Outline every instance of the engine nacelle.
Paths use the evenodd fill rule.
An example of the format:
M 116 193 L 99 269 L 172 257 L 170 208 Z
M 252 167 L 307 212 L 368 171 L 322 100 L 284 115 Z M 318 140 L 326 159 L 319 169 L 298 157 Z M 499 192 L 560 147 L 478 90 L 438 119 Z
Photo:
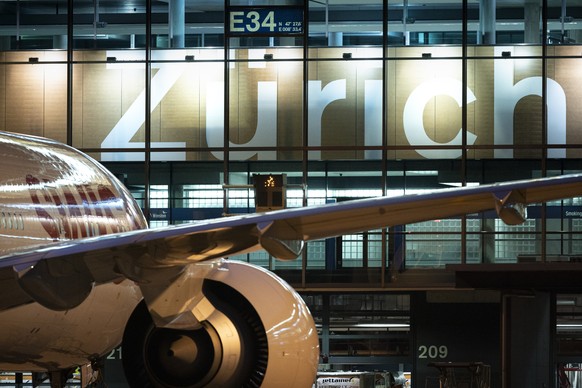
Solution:
M 143 302 L 135 310 L 126 327 L 123 342 L 123 360 L 125 372 L 131 386 L 172 387 L 311 387 L 315 380 L 319 356 L 319 345 L 317 333 L 313 319 L 301 297 L 285 282 L 272 273 L 259 267 L 237 261 L 224 261 L 206 274 L 202 290 L 205 298 L 198 308 L 205 310 L 197 315 L 205 315 L 201 329 L 187 330 L 159 328 L 154 325 L 146 306 Z

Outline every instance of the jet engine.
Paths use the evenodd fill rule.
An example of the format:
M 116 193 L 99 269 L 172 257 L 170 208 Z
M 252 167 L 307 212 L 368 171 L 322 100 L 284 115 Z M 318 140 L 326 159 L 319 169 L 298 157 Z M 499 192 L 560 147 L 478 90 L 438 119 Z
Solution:
M 216 271 L 210 271 L 203 280 L 202 291 L 205 297 L 214 307 L 212 314 L 202 322 L 198 330 L 182 330 L 156 327 L 144 301 L 135 309 L 126 326 L 122 344 L 124 370 L 129 383 L 133 387 L 311 387 L 315 379 L 319 356 L 319 342 L 313 319 L 301 297 L 287 284 L 271 272 L 249 264 L 233 261 L 224 261 Z

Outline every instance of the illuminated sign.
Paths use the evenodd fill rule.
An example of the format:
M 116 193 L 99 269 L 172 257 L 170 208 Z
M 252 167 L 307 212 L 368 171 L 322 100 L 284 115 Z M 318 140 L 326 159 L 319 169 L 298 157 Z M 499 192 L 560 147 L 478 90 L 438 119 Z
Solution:
M 230 11 L 229 16 L 229 33 L 235 35 L 276 35 L 303 34 L 303 12 L 302 8 L 276 8 L 270 7 L 268 8 L 247 8 Z
M 255 205 L 257 211 L 263 211 L 281 209 L 285 207 L 286 192 L 285 188 L 286 184 L 286 174 L 275 174 L 263 175 L 255 174 L 253 177 L 253 184 L 255 192 Z

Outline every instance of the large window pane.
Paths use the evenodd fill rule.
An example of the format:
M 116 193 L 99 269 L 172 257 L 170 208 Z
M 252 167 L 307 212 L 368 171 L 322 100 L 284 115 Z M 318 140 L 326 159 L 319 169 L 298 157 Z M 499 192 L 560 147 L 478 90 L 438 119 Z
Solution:
M 330 0 L 325 2 L 315 1 L 309 1 L 309 47 L 365 46 L 375 45 L 380 47 L 383 41 L 382 34 L 382 1 L 377 0 L 349 1 Z
M 459 45 L 463 42 L 462 35 L 462 1 L 458 0 L 429 2 L 413 0 L 402 0 L 388 3 L 388 45 L 394 46 L 452 44 Z
M 301 147 L 303 139 L 302 100 L 303 93 L 302 82 L 302 62 L 290 60 L 276 61 L 264 56 L 269 55 L 286 58 L 301 57 L 300 50 L 292 49 L 282 50 L 244 49 L 235 52 L 238 61 L 230 63 L 229 98 L 229 143 L 231 160 L 244 160 L 254 158 L 261 160 L 296 159 L 301 158 L 301 152 L 293 152 L 291 147 Z M 213 132 L 213 146 L 223 147 L 223 136 L 218 132 Z M 280 152 L 276 150 L 277 145 L 283 147 Z M 223 157 L 219 152 L 216 157 Z M 240 151 L 236 148 L 245 149 Z
M 67 68 L 65 63 L 66 53 L 59 51 L 13 51 L 3 53 L 0 58 L 6 59 L 4 63 L 0 65 L 0 71 L 3 75 L 0 85 L 0 101 L 3 119 L 0 128 L 9 131 L 48 137 L 65 142 L 67 138 L 66 130 Z
M 224 20 L 224 2 L 201 2 L 193 0 L 170 0 L 166 2 L 154 2 L 152 10 L 152 46 L 159 48 L 209 47 L 223 46 L 224 32 L 223 26 Z
M 222 132 L 224 111 L 223 81 L 224 71 L 222 59 L 223 51 L 218 49 L 187 49 L 183 50 L 174 49 L 170 50 L 156 50 L 152 52 L 151 105 L 151 149 L 174 149 L 174 151 L 156 152 L 154 160 L 215 160 L 218 153 L 208 152 L 207 147 L 221 147 L 222 143 L 213 143 L 213 133 Z M 187 153 L 183 148 L 198 149 L 197 153 Z
M 27 1 L 0 1 L 0 50 L 27 49 L 67 49 L 67 2 Z
M 548 44 L 562 45 L 567 44 L 579 44 L 582 40 L 581 30 L 576 20 L 577 18 L 577 10 L 579 6 L 577 2 L 572 0 L 547 0 L 548 10 L 547 9 L 548 18 Z
M 378 159 L 382 157 L 377 147 L 382 146 L 381 124 L 382 102 L 381 98 L 382 94 L 381 61 L 373 60 L 340 59 L 348 54 L 350 59 L 357 55 L 370 55 L 366 58 L 374 58 L 381 49 L 369 50 L 365 53 L 353 52 L 351 48 L 312 49 L 311 57 L 318 60 L 310 63 L 309 71 L 309 123 L 308 132 L 309 160 L 328 159 Z M 323 146 L 331 149 L 322 151 L 315 148 Z
M 492 2 L 485 6 L 489 8 L 495 7 L 495 41 L 483 41 L 487 44 L 502 44 L 517 43 L 538 44 L 542 43 L 542 25 L 541 20 L 542 2 L 537 0 L 527 0 L 523 2 Z M 487 17 L 494 18 L 491 15 Z M 492 36 L 494 31 L 491 31 Z
M 403 158 L 452 159 L 461 157 L 463 147 L 462 124 L 463 87 L 462 82 L 462 61 L 455 58 L 460 56 L 460 49 L 449 47 L 427 47 L 423 48 L 402 48 L 396 49 L 397 60 L 389 60 L 386 67 L 388 82 L 387 131 L 388 145 L 397 147 L 408 146 L 413 147 L 389 153 L 389 157 Z M 468 136 L 467 143 L 470 145 L 474 138 Z M 469 95 L 468 100 L 473 101 Z
M 467 117 L 468 127 L 468 144 L 472 149 L 467 155 L 471 158 L 542 158 L 543 147 L 546 142 L 550 145 L 549 156 L 562 158 L 566 151 L 555 146 L 565 143 L 566 122 L 565 117 L 564 93 L 560 86 L 550 79 L 547 84 L 547 140 L 543 135 L 544 131 L 542 103 L 543 87 L 541 75 L 542 65 L 540 48 L 532 46 L 494 46 L 470 48 L 468 54 L 479 58 L 467 62 L 468 91 L 472 99 L 468 105 Z
M 144 53 L 119 51 L 113 53 L 101 51 L 76 52 L 79 63 L 73 66 L 73 145 L 78 148 L 105 148 L 112 152 L 101 154 L 101 160 L 138 160 L 144 154 L 130 152 L 130 149 L 144 149 L 145 134 L 143 125 L 145 120 L 145 100 L 144 95 L 145 73 L 145 65 L 140 59 Z
M 96 0 L 75 0 L 73 3 L 74 33 L 74 48 L 82 49 L 142 48 L 146 46 L 146 0 L 137 0 L 129 2 L 121 0 L 114 0 L 103 2 Z
M 582 97 L 580 90 L 577 86 L 582 82 L 582 74 L 580 70 L 582 63 L 580 56 L 580 46 L 571 45 L 569 46 L 554 46 L 548 49 L 548 54 L 556 57 L 547 59 L 548 75 L 547 87 L 548 91 L 548 137 L 547 142 L 549 147 L 553 147 L 548 150 L 548 155 L 560 158 L 580 158 L 582 154 L 580 149 L 573 147 L 563 148 L 557 147 L 561 144 L 582 144 L 582 116 L 577 103 Z

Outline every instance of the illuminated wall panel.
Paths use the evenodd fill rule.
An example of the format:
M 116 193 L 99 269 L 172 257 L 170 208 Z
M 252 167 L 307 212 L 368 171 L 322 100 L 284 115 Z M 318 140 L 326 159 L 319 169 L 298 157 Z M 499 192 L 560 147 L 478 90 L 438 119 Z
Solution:
M 65 57 L 64 53 L 40 52 L 29 53 L 25 52 L 7 52 L 4 60 L 8 63 L 4 68 L 5 82 L 2 91 L 2 98 L 5 115 L 3 127 L 11 131 L 27 133 L 54 138 L 60 140 L 66 140 L 66 106 L 62 99 L 66 94 L 66 64 L 44 64 L 28 63 L 30 58 L 37 58 L 44 61 L 62 61 Z
M 461 127 L 461 111 L 459 103 L 462 103 L 461 64 L 461 60 L 451 59 L 419 60 L 396 60 L 395 109 L 388 112 L 388 120 L 396 121 L 395 145 L 410 145 L 459 147 L 458 151 L 450 148 L 440 150 L 422 150 L 402 152 L 397 155 L 404 158 L 423 156 L 429 158 L 447 158 L 460 156 L 461 137 L 459 136 Z
M 458 159 L 465 148 L 469 158 L 543 158 L 543 145 L 548 144 L 548 158 L 578 158 L 581 151 L 564 146 L 581 144 L 582 115 L 577 103 L 581 98 L 578 47 L 550 47 L 547 63 L 547 140 L 542 125 L 542 61 L 540 47 L 497 46 L 469 48 L 466 63 L 466 134 L 463 138 L 463 64 L 458 47 L 392 47 L 385 63 L 386 97 L 386 144 L 382 144 L 382 61 L 377 59 L 378 49 L 322 48 L 309 50 L 310 61 L 304 64 L 301 49 L 233 49 L 229 65 L 229 118 L 228 147 L 231 160 L 300 160 L 303 146 L 307 147 L 310 160 L 350 159 L 380 159 L 383 145 L 389 158 L 408 159 Z M 202 50 L 157 50 L 151 53 L 151 149 L 164 148 L 168 153 L 156 152 L 158 160 L 222 160 L 224 156 L 224 65 L 222 49 Z M 80 148 L 145 149 L 145 55 L 143 50 L 76 51 L 73 67 L 73 145 Z M 66 55 L 63 51 L 2 52 L 0 95 L 1 128 L 66 140 Z M 303 137 L 303 67 L 308 65 L 308 139 Z M 133 160 L 129 155 L 103 153 L 102 160 Z M 38 63 L 28 63 L 32 56 L 40 58 Z M 185 61 L 185 53 L 193 56 L 194 61 Z M 264 54 L 273 54 L 273 60 L 265 60 Z
M 494 84 L 492 75 L 494 70 L 493 60 L 489 59 L 467 60 L 467 74 L 468 88 L 473 91 L 476 101 L 467 105 L 467 115 L 468 131 L 478 136 L 478 140 L 479 144 L 494 145 L 493 126 L 494 128 L 494 115 L 490 113 L 494 110 Z M 492 153 L 491 149 L 483 150 L 468 150 L 468 157 L 473 158 L 490 158 Z M 491 56 L 491 48 L 475 47 L 468 50 L 469 56 L 473 54 L 481 56 Z
M 547 60 L 548 72 L 548 77 L 554 80 L 563 90 L 566 97 L 566 144 L 582 144 L 582 133 L 581 129 L 582 117 L 582 111 L 579 107 L 580 101 L 580 81 L 582 77 L 582 60 L 579 56 L 580 50 L 579 46 L 553 47 L 548 48 L 548 55 L 556 55 L 556 58 Z M 581 157 L 582 153 L 580 149 L 569 149 L 565 152 L 568 158 Z M 570 57 L 564 58 L 560 56 L 568 56 Z

